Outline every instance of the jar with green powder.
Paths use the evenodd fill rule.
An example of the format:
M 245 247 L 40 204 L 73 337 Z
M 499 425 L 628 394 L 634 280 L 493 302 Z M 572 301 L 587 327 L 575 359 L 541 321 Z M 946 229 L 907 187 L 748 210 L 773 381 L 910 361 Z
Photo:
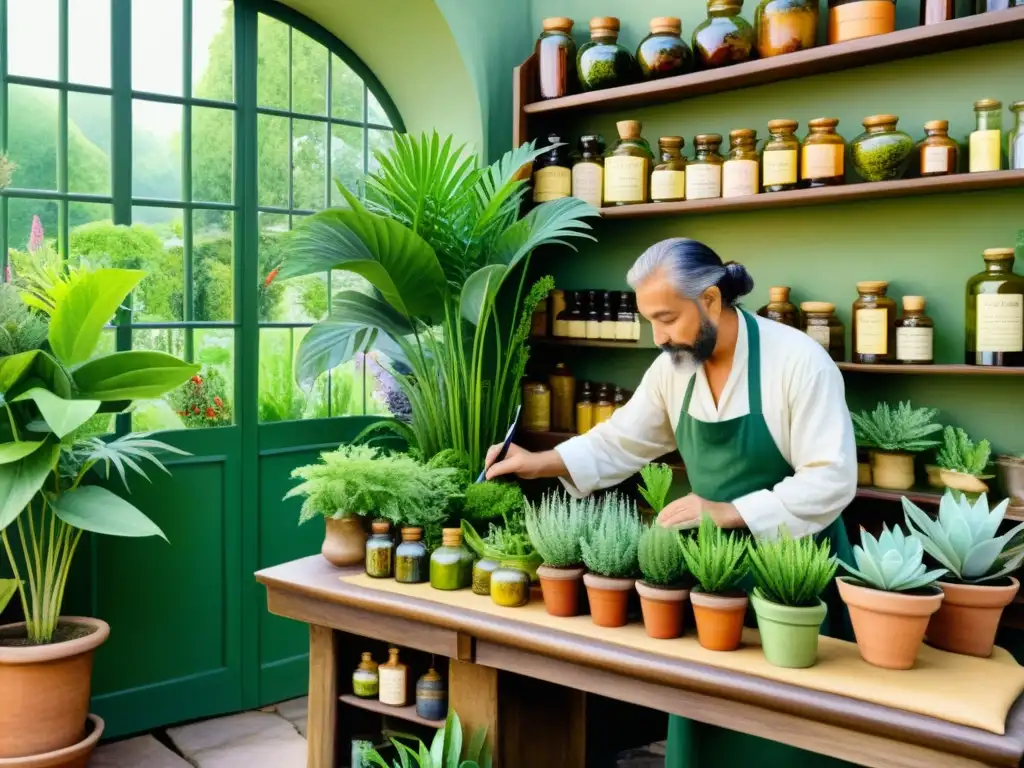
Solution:
M 401 530 L 402 542 L 396 549 L 395 556 L 395 580 L 400 583 L 412 584 L 428 581 L 428 555 L 426 547 L 422 540 L 422 527 L 408 527 Z
M 371 528 L 372 532 L 366 544 L 366 574 L 374 578 L 390 578 L 393 574 L 393 565 L 394 543 L 390 534 L 390 523 L 385 520 L 379 520 L 372 523 Z
M 361 656 L 361 661 L 353 674 L 353 694 L 361 698 L 377 698 L 379 691 L 379 679 L 378 664 L 373 661 L 371 652 L 363 652 Z
M 863 119 L 862 124 L 866 130 L 850 143 L 852 165 L 856 173 L 865 181 L 872 182 L 895 180 L 901 179 L 906 172 L 915 150 L 915 142 L 909 135 L 896 129 L 899 117 L 892 115 L 875 115 Z
M 462 532 L 460 528 L 445 528 L 442 533 L 442 546 L 434 551 L 430 559 L 430 583 L 433 588 L 441 590 L 459 590 L 470 586 L 472 581 L 473 556 L 462 544 Z
M 479 560 L 474 564 L 472 574 L 472 590 L 474 594 L 485 596 L 490 595 L 491 581 L 491 576 L 500 566 L 500 562 L 492 558 L 484 557 Z
M 619 19 L 612 17 L 591 18 L 590 25 L 591 40 L 580 47 L 577 56 L 577 73 L 579 82 L 584 92 L 630 84 L 638 80 L 638 70 L 636 62 L 631 52 L 617 42 L 620 25 Z
M 505 607 L 518 607 L 526 605 L 530 598 L 530 576 L 524 571 L 518 568 L 511 562 L 503 561 L 500 568 L 494 571 L 490 580 L 490 592 L 493 603 Z

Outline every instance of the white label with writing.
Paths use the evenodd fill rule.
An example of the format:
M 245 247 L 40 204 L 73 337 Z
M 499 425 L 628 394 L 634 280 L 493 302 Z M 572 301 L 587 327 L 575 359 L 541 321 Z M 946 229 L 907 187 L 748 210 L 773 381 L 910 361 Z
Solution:
M 946 173 L 950 172 L 949 163 L 950 151 L 945 147 L 925 147 L 923 154 L 923 173 Z
M 933 360 L 933 328 L 921 327 L 901 327 L 896 330 L 896 355 L 898 360 L 910 362 L 929 362 Z
M 406 706 L 406 679 L 405 668 L 395 669 L 390 669 L 382 664 L 379 670 L 379 701 L 392 706 Z
M 716 198 L 721 197 L 722 175 L 722 165 L 710 164 L 692 164 L 687 166 L 686 181 L 686 200 Z
M 601 207 L 603 203 L 603 169 L 600 164 L 592 162 L 578 162 L 572 168 L 572 195 L 596 207 Z
M 1024 352 L 1024 294 L 981 294 L 977 296 L 976 348 L 977 352 Z
M 724 163 L 722 189 L 722 197 L 727 198 L 758 194 L 759 176 L 759 163 L 755 160 L 729 160 Z
M 647 180 L 647 160 L 641 157 L 625 156 L 613 156 L 605 159 L 604 184 L 604 198 L 607 203 L 646 203 Z
M 826 349 L 829 349 L 830 339 L 830 328 L 826 325 L 808 325 L 807 330 L 808 335 Z

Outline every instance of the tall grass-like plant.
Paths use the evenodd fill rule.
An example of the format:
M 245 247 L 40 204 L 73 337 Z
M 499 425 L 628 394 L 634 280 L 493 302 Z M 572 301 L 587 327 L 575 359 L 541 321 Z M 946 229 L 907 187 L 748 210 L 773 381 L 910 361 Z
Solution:
M 594 498 L 575 499 L 560 491 L 544 494 L 537 506 L 527 501 L 525 507 L 527 532 L 535 548 L 543 559 L 544 564 L 558 568 L 578 566 L 583 560 L 581 542 L 597 514 Z
M 664 508 L 673 479 L 672 469 L 665 463 L 653 463 L 647 465 L 640 470 L 642 484 L 639 488 L 640 493 L 656 515 Z
M 928 436 L 942 430 L 942 426 L 933 422 L 938 410 L 932 408 L 912 408 L 910 401 L 898 403 L 897 408 L 893 409 L 886 403 L 879 403 L 871 413 L 865 412 L 851 414 L 854 425 L 855 437 L 858 446 L 881 451 L 904 453 L 918 453 L 938 445 L 939 441 Z
M 367 348 L 376 348 L 411 371 L 410 375 L 392 371 L 412 404 L 412 422 L 385 421 L 429 458 L 446 447 L 466 451 L 473 467 L 482 467 L 486 449 L 503 437 L 519 399 L 519 384 L 528 356 L 527 342 L 532 312 L 554 286 L 550 276 L 524 291 L 530 253 L 542 245 L 567 245 L 572 238 L 592 238 L 585 217 L 599 214 L 593 207 L 573 197 L 542 203 L 520 218 L 520 205 L 529 189 L 523 167 L 548 150 L 529 143 L 511 151 L 490 166 L 480 167 L 474 155 L 435 134 L 418 138 L 398 133 L 393 149 L 375 155 L 380 168 L 367 178 L 365 202 L 341 187 L 348 207 L 327 210 L 306 218 L 292 236 L 279 277 L 292 278 L 338 269 L 362 275 L 376 288 L 374 295 L 342 290 L 334 299 L 330 316 L 313 327 L 301 341 L 297 376 L 305 383 Z M 505 284 L 510 282 L 513 313 L 498 313 L 496 303 Z
M 943 432 L 943 442 L 936 458 L 936 464 L 941 468 L 978 477 L 985 475 L 991 455 L 991 446 L 988 440 L 984 439 L 977 443 L 972 440 L 963 429 L 958 427 L 946 426 Z
M 812 537 L 793 539 L 784 528 L 774 540 L 764 539 L 750 545 L 748 554 L 751 573 L 756 589 L 763 598 L 777 604 L 794 607 L 809 607 L 817 605 L 821 595 L 832 580 L 838 567 L 838 560 L 830 553 L 830 543 L 826 540 L 819 543 Z
M 629 578 L 634 576 L 638 568 L 638 545 L 643 526 L 635 507 L 635 503 L 618 493 L 610 493 L 598 502 L 598 521 L 586 531 L 580 541 L 583 562 L 591 573 L 612 578 Z
M 656 523 L 644 530 L 639 541 L 638 552 L 639 567 L 647 584 L 651 586 L 667 587 L 679 584 L 687 572 L 686 564 L 681 549 L 679 532 Z
M 704 592 L 711 594 L 725 594 L 736 590 L 748 572 L 747 545 L 739 533 L 720 529 L 709 516 L 705 515 L 702 519 L 696 535 L 684 535 L 680 540 L 683 556 L 687 567 Z

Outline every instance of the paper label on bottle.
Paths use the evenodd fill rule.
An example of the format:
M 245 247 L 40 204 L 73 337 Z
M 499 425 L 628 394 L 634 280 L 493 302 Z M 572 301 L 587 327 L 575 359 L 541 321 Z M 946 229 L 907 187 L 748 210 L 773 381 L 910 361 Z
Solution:
M 583 320 L 569 320 L 567 323 L 567 337 L 581 339 L 586 338 L 586 322 Z
M 891 0 L 858 0 L 833 7 L 829 10 L 829 27 L 828 42 L 832 44 L 854 39 L 893 32 L 895 28 L 895 15 L 896 3 Z
M 686 181 L 686 200 L 715 198 L 721 197 L 722 185 L 722 165 L 700 163 L 702 164 L 692 164 L 687 167 Z
M 996 130 L 973 131 L 970 136 L 969 149 L 969 166 L 970 172 L 996 171 L 1001 169 L 1001 130 Z
M 922 173 L 926 174 L 937 173 L 948 173 L 952 170 L 949 167 L 949 161 L 950 153 L 946 147 L 925 147 L 922 156 Z
M 579 162 L 572 167 L 572 195 L 596 207 L 601 207 L 603 203 L 603 167 L 597 163 L 591 162 Z
M 802 149 L 802 162 L 801 174 L 803 179 L 810 180 L 844 176 L 844 146 L 840 144 L 805 144 Z
M 830 328 L 826 325 L 809 325 L 806 330 L 808 336 L 818 343 L 827 350 L 830 343 Z
M 759 163 L 754 160 L 728 160 L 723 164 L 722 181 L 722 197 L 727 198 L 758 194 Z
M 571 171 L 567 168 L 556 166 L 546 166 L 533 174 L 533 201 L 540 203 L 570 196 L 571 192 Z
M 888 351 L 887 346 L 888 338 L 887 309 L 873 309 L 856 309 L 855 319 L 857 334 L 856 354 L 886 355 Z
M 587 320 L 585 326 L 585 338 L 590 339 L 600 339 L 601 323 L 597 320 Z
M 382 665 L 379 669 L 379 699 L 381 703 L 396 706 L 406 706 L 406 680 L 405 669 L 390 669 Z
M 902 327 L 896 329 L 896 355 L 898 360 L 910 362 L 929 362 L 933 360 L 933 328 L 919 327 Z
M 638 315 L 634 315 L 634 319 L 632 325 L 632 330 L 631 337 L 633 341 L 638 341 L 640 337 L 640 332 L 641 326 L 640 321 Z
M 616 331 L 617 323 L 614 321 L 605 321 L 600 321 L 600 339 L 613 340 L 616 338 Z
M 612 156 L 605 159 L 604 180 L 604 196 L 605 202 L 614 203 L 646 203 L 646 176 L 647 160 L 641 157 L 625 156 Z
M 794 184 L 798 182 L 797 171 L 798 163 L 797 150 L 774 150 L 764 151 L 762 155 L 763 171 L 763 186 L 769 186 L 787 184 Z
M 632 321 L 628 320 L 620 320 L 615 323 L 616 327 L 616 331 L 615 340 L 632 340 Z
M 976 324 L 976 351 L 981 352 L 1024 352 L 1024 294 L 979 294 L 976 298 L 977 315 Z
M 668 201 L 684 199 L 686 188 L 686 172 L 681 170 L 653 170 L 651 177 L 651 201 Z
M 568 321 L 556 319 L 553 324 L 553 336 L 558 337 L 565 338 L 569 336 Z

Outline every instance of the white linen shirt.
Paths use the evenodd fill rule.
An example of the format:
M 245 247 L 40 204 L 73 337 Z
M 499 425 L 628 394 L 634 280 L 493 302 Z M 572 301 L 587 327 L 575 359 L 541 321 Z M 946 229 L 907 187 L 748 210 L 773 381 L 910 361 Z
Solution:
M 760 333 L 762 408 L 766 424 L 778 450 L 796 472 L 769 489 L 758 490 L 731 501 L 752 535 L 772 538 L 783 523 L 795 538 L 820 532 L 835 520 L 855 496 L 857 480 L 856 446 L 841 372 L 820 344 L 794 328 L 754 315 Z M 650 462 L 677 448 L 675 433 L 688 383 L 696 376 L 688 414 L 704 422 L 724 421 L 750 413 L 747 382 L 749 344 L 746 323 L 740 318 L 732 367 L 716 407 L 703 367 L 689 360 L 677 367 L 667 353 L 662 353 L 645 373 L 632 398 L 608 420 L 556 447 L 572 480 L 562 479 L 569 494 L 579 497 L 621 483 Z

